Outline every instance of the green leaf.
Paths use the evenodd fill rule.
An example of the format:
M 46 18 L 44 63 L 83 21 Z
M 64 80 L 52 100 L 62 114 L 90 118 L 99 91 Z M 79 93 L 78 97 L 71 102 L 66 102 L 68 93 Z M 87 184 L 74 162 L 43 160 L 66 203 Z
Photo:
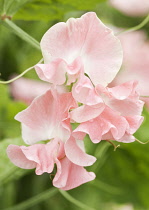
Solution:
M 27 107 L 26 106 L 26 105 L 20 102 L 16 102 L 11 100 L 9 94 L 8 87 L 4 85 L 0 85 L 0 96 L 1 100 L 0 105 L 0 140 L 3 138 L 11 138 L 16 137 L 21 135 L 20 124 L 20 123 L 15 120 L 14 121 L 14 117 L 17 113 Z
M 18 12 L 14 17 L 14 19 L 29 20 L 37 20 L 48 21 L 59 20 L 63 20 L 64 16 L 65 15 L 70 12 L 75 12 L 79 15 L 78 11 L 94 10 L 99 3 L 104 1 L 106 0 L 92 0 L 94 1 L 86 0 L 82 0 L 70 1 L 66 0 L 62 1 L 63 0 L 51 1 L 46 0 L 38 1 L 40 0 L 35 0 L 33 1 L 28 3 L 20 10 Z

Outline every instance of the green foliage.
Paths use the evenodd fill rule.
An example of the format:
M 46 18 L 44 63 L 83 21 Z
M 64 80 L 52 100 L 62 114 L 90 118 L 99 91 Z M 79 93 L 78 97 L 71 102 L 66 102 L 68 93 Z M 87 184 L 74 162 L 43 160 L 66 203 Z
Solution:
M 30 1 L 28 0 L 0 0 L 0 9 L 1 7 L 0 14 L 2 15 L 6 14 L 8 16 L 12 16 L 26 3 Z
M 0 139 L 7 138 L 11 138 L 16 137 L 20 135 L 20 123 L 14 120 L 14 116 L 20 111 L 24 109 L 27 106 L 22 103 L 18 102 L 15 102 L 10 99 L 8 87 L 3 85 L 0 85 L 0 96 L 1 100 L 0 107 Z
M 127 144 L 121 143 L 121 147 L 116 150 L 116 152 L 113 152 L 113 149 L 109 149 L 106 154 L 108 154 L 105 164 L 104 163 L 97 174 L 98 179 L 108 184 L 116 187 L 120 189 L 121 193 L 114 195 L 113 193 L 112 196 L 108 194 L 103 191 L 102 198 L 103 201 L 113 201 L 117 203 L 133 203 L 134 206 L 147 209 L 149 206 L 149 202 L 148 198 L 149 190 L 147 183 L 149 182 L 149 160 L 148 156 L 149 150 L 149 144 L 143 145 L 136 142 L 135 143 Z M 149 138 L 148 125 L 149 127 L 149 113 L 144 109 L 143 115 L 145 116 L 145 120 L 140 128 L 135 135 L 139 140 L 144 141 L 148 140 Z
M 37 20 L 48 21 L 59 20 L 63 20 L 65 14 L 69 12 L 80 11 L 83 11 L 88 10 L 88 11 L 92 10 L 101 2 L 106 1 L 104 0 L 92 0 L 94 1 L 86 0 L 78 0 L 74 1 L 64 0 L 51 1 L 45 0 L 40 1 L 38 0 L 34 0 L 28 3 L 20 10 L 18 12 L 14 17 L 14 19 L 29 20 Z M 76 13 L 79 14 L 78 12 Z

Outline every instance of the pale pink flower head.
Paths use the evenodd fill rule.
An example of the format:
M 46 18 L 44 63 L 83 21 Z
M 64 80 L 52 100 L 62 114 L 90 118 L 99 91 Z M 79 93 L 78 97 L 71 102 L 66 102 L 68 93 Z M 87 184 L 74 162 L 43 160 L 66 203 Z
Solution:
M 147 0 L 109 0 L 112 6 L 116 8 L 127 15 L 132 16 L 138 16 L 147 15 L 145 14 L 149 13 L 149 1 Z
M 61 139 L 65 144 L 66 153 L 69 159 L 75 164 L 82 166 L 88 166 L 93 164 L 96 160 L 96 158 L 85 153 L 85 149 L 83 143 L 77 140 L 72 137 L 70 138 L 72 130 L 70 122 L 70 115 L 69 110 L 78 106 L 72 96 L 71 92 L 65 93 L 59 93 L 55 90 L 48 90 L 46 93 L 34 99 L 30 106 L 25 110 L 17 114 L 15 118 L 16 119 L 21 122 L 22 126 L 22 136 L 25 143 L 29 144 L 33 144 L 39 141 L 45 140 L 49 140 L 57 137 Z
M 137 81 L 130 81 L 118 86 L 113 87 L 111 88 L 98 85 L 93 89 L 97 95 L 103 99 L 104 108 L 101 112 L 101 107 L 95 106 L 97 107 L 89 107 L 93 110 L 86 114 L 92 116 L 92 118 L 88 119 L 86 117 L 82 118 L 82 111 L 78 114 L 78 108 L 71 111 L 71 118 L 75 121 L 81 124 L 74 130 L 72 135 L 77 139 L 83 140 L 86 134 L 89 135 L 93 143 L 98 143 L 102 140 L 116 140 L 116 141 L 129 143 L 130 142 L 135 141 L 135 137 L 133 135 L 140 126 L 143 120 L 143 118 L 141 115 L 144 103 L 139 99 L 139 94 L 137 91 Z M 99 110 L 100 114 L 97 114 Z
M 65 141 L 66 140 L 70 137 L 71 131 L 70 121 L 69 110 L 77 106 L 77 105 L 70 92 L 66 93 L 59 93 L 55 90 L 51 89 L 53 90 L 48 90 L 47 92 L 40 96 L 34 99 L 30 106 L 26 109 L 19 113 L 15 116 L 15 119 L 21 122 L 22 126 L 22 136 L 25 143 L 29 144 L 33 144 L 39 141 L 51 139 L 57 137 Z
M 52 139 L 49 143 L 45 144 L 35 144 L 29 147 L 23 146 L 9 145 L 7 149 L 7 154 L 11 161 L 17 166 L 24 169 L 31 169 L 36 168 L 36 175 L 40 175 L 46 172 L 47 173 L 52 173 L 52 172 L 54 168 L 54 164 L 56 164 L 57 171 L 55 175 L 53 180 L 53 184 L 54 186 L 63 190 L 69 190 L 89 181 L 93 180 L 95 178 L 95 174 L 92 172 L 88 172 L 81 166 L 77 165 L 73 163 L 66 157 L 64 149 L 64 144 L 60 139 L 56 138 Z
M 62 22 L 58 23 L 50 28 L 44 35 L 41 41 L 41 48 L 44 59 L 45 64 L 39 64 L 35 66 L 36 71 L 39 77 L 43 80 L 47 81 L 56 85 L 60 85 L 66 82 L 69 84 L 74 82 L 81 75 L 85 73 L 89 76 L 91 80 L 94 85 L 100 84 L 105 86 L 113 80 L 120 68 L 122 60 L 122 51 L 120 43 L 117 37 L 114 36 L 113 32 L 102 23 L 98 18 L 94 12 L 90 12 L 85 14 L 80 18 L 70 18 L 66 23 Z M 67 82 L 66 79 L 66 73 L 67 75 Z

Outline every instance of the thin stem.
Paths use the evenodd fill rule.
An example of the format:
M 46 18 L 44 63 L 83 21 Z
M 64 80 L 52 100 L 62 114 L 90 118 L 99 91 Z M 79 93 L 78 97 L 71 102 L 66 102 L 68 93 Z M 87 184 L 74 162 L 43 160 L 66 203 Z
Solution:
M 140 29 L 148 23 L 149 19 L 149 13 L 147 17 L 146 15 L 146 18 L 138 25 L 133 27 L 120 32 L 119 32 L 116 34 L 117 36 L 120 35 L 130 32 L 135 31 Z
M 57 193 L 58 193 L 58 190 L 55 188 L 51 188 L 53 189 L 49 189 L 29 199 L 19 204 L 12 207 L 10 207 L 3 210 L 24 210 L 34 206 L 43 201 L 48 199 L 53 196 Z
M 95 209 L 88 206 L 83 203 L 82 203 L 74 198 L 69 194 L 65 191 L 61 190 L 58 191 L 69 201 L 79 207 L 85 210 L 95 210 Z
M 17 35 L 22 39 L 29 43 L 30 44 L 37 49 L 40 50 L 40 46 L 39 42 L 32 37 L 27 33 L 24 31 L 13 22 L 7 18 L 6 18 L 0 22 L 5 26 L 10 29 Z
M 109 140 L 105 140 L 108 142 L 114 147 L 114 150 L 115 152 L 117 148 L 120 147 L 120 144 L 116 145 L 112 142 Z
M 134 140 L 141 144 L 145 144 L 149 143 L 149 140 L 145 142 L 143 142 L 137 139 Z
M 6 81 L 0 81 L 0 84 L 7 84 L 11 83 L 20 78 L 28 72 L 33 69 L 35 65 L 31 67 L 22 72 L 21 74 L 10 80 Z M 43 59 L 42 57 L 42 59 L 36 64 L 42 63 Z

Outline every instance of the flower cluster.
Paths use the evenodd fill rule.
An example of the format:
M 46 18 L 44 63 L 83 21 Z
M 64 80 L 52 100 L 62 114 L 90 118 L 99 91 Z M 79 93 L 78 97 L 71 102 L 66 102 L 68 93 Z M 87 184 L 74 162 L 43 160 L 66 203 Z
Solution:
M 27 169 L 36 168 L 36 174 L 40 175 L 45 172 L 51 173 L 56 166 L 57 170 L 53 180 L 54 186 L 64 190 L 68 190 L 76 187 L 95 178 L 95 173 L 87 171 L 84 167 L 92 165 L 96 161 L 95 157 L 85 153 L 84 139 L 87 134 L 93 143 L 98 143 L 102 140 L 113 140 L 127 143 L 135 141 L 133 134 L 139 127 L 143 120 L 141 114 L 144 103 L 139 99 L 139 95 L 137 89 L 137 81 L 130 81 L 114 87 L 108 87 L 108 84 L 112 82 L 119 70 L 122 62 L 122 51 L 120 41 L 114 36 L 112 31 L 103 24 L 93 12 L 90 12 L 77 19 L 71 18 L 65 23 L 62 22 L 55 25 L 46 32 L 41 41 L 41 48 L 44 60 L 44 64 L 36 64 L 35 69 L 40 79 L 50 83 L 50 89 L 43 94 L 35 98 L 29 106 L 24 110 L 16 115 L 15 119 L 21 122 L 22 128 L 22 136 L 25 143 L 32 146 L 23 146 L 9 145 L 7 149 L 8 156 L 13 163 L 19 167 Z M 77 122 L 77 126 L 73 131 L 72 124 Z M 59 89 L 63 89 L 60 93 Z M 37 143 L 40 141 L 44 143 Z

